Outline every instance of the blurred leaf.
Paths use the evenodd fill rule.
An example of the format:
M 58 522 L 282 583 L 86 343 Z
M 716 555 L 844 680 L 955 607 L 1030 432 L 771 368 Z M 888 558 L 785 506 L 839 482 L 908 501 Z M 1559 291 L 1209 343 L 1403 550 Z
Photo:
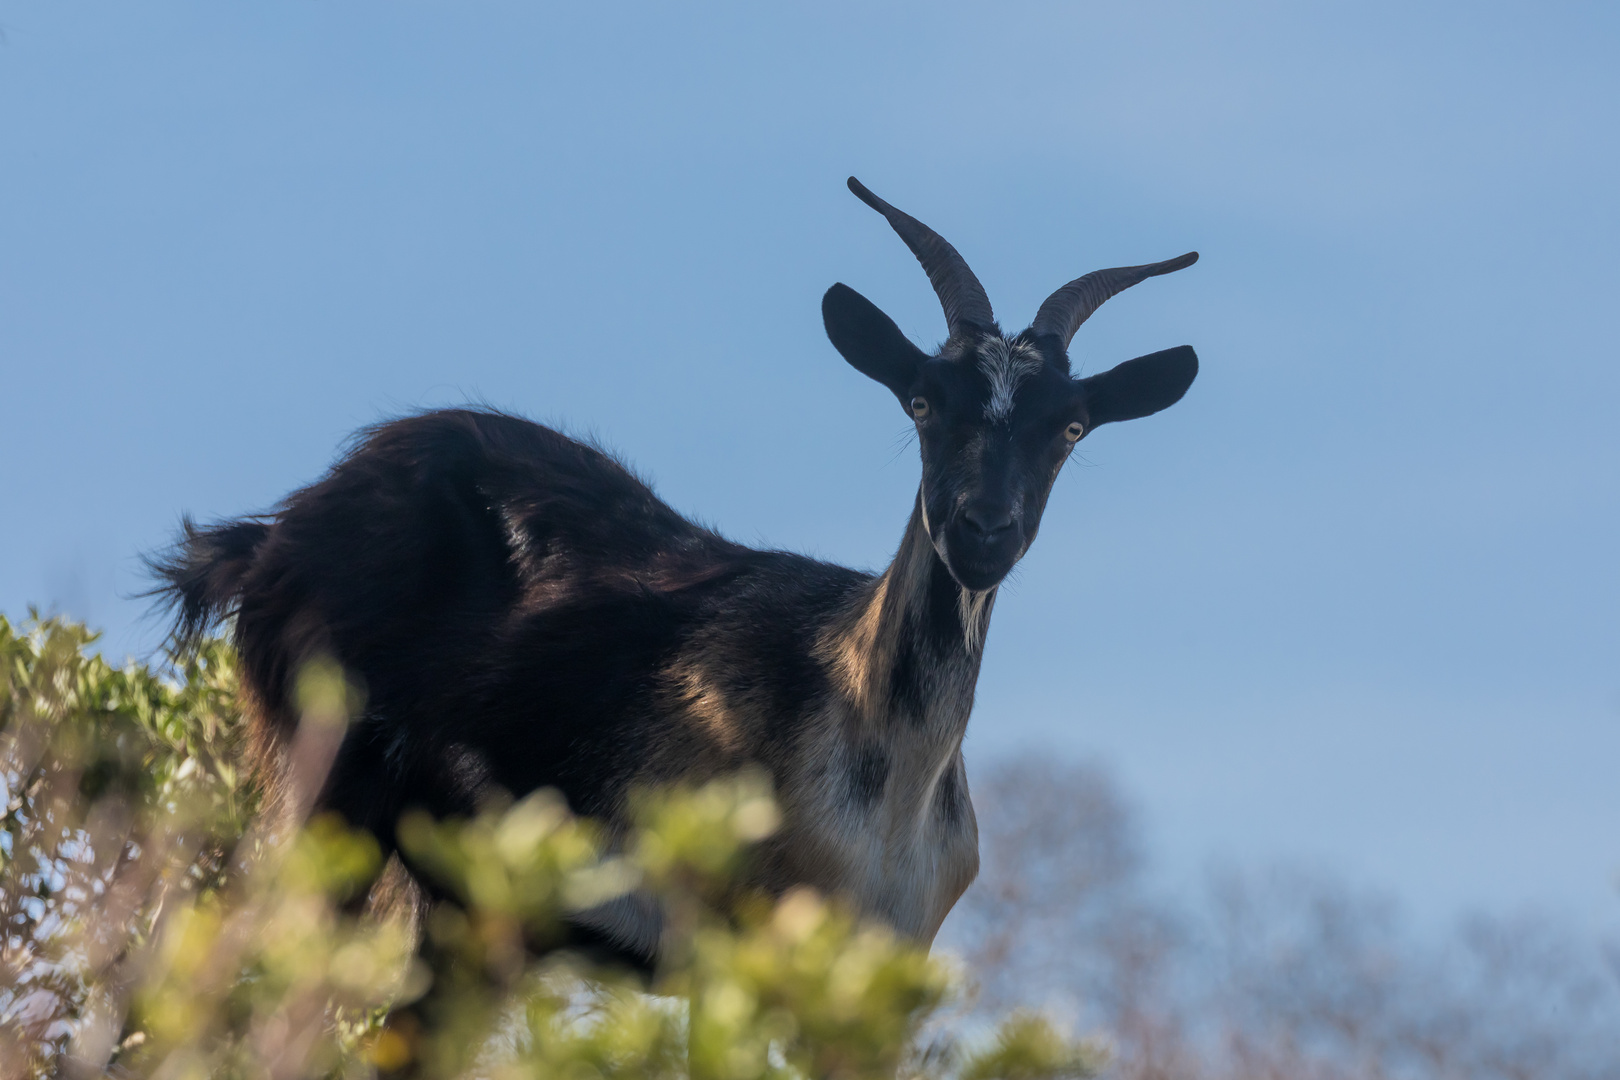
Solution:
M 745 895 L 735 883 L 753 845 L 775 830 L 780 818 L 765 775 L 753 771 L 693 788 L 635 794 L 632 832 L 612 838 L 546 790 L 459 822 L 408 813 L 396 830 L 402 849 L 437 890 L 421 927 L 366 914 L 362 900 L 384 871 L 377 841 L 324 814 L 279 839 L 254 825 L 258 797 L 239 766 L 244 724 L 236 705 L 234 655 L 212 640 L 156 669 L 135 663 L 116 670 L 86 651 L 96 638 L 81 626 L 34 617 L 19 630 L 0 617 L 0 798 L 0 1076 L 115 1072 L 120 1076 L 496 1076 L 501 1077 L 890 1080 L 905 1064 L 911 1076 L 1040 1078 L 1084 1075 L 1095 1055 L 1034 1019 L 1018 1018 L 977 1054 L 951 1040 L 917 1051 L 923 1026 L 955 992 L 953 972 L 910 943 L 805 889 L 780 898 Z M 634 978 L 561 951 L 566 918 L 633 891 L 664 916 L 665 946 L 655 992 Z M 362 691 L 336 666 L 315 664 L 299 675 L 304 728 L 331 740 L 360 705 Z

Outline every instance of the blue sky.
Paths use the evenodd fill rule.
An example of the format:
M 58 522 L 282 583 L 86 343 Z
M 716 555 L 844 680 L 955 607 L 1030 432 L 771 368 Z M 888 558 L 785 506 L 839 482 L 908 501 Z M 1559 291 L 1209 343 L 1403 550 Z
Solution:
M 983 279 L 1005 323 L 1023 324 L 1048 292 L 1085 270 L 1202 251 L 1197 267 L 1118 296 L 1080 331 L 1074 355 L 1086 372 L 1181 342 L 1199 349 L 1200 381 L 1173 411 L 1099 432 L 1061 478 L 1038 543 L 997 605 L 969 758 L 1030 751 L 1109 760 L 1135 795 L 1167 874 L 1192 875 L 1210 860 L 1296 858 L 1332 866 L 1429 914 L 1530 904 L 1620 920 L 1620 445 L 1615 251 L 1620 235 L 1620 10 L 1611 4 L 1181 3 L 549 5 L 488 3 L 60 4 L 0 2 L 0 611 L 50 605 L 107 627 L 110 652 L 146 652 L 161 630 L 142 616 L 138 554 L 164 544 L 181 510 L 206 518 L 260 509 L 319 474 L 355 427 L 422 406 L 481 400 L 601 437 L 651 478 L 673 504 L 739 538 L 879 568 L 897 543 L 917 478 L 906 420 L 887 393 L 844 366 L 820 330 L 819 294 L 840 279 L 876 300 L 925 346 L 944 334 L 937 302 L 902 244 L 842 187 L 850 172 L 951 239 Z

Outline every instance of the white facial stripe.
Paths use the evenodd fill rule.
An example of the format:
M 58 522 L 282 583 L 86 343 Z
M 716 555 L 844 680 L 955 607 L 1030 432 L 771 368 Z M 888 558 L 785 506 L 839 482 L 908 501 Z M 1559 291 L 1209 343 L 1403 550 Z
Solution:
M 1035 350 L 1023 343 L 1011 343 L 1001 338 L 991 338 L 980 345 L 978 366 L 990 383 L 991 391 L 984 417 L 992 422 L 1007 419 L 1013 409 L 1015 392 L 1023 379 L 1039 370 L 1042 360 Z

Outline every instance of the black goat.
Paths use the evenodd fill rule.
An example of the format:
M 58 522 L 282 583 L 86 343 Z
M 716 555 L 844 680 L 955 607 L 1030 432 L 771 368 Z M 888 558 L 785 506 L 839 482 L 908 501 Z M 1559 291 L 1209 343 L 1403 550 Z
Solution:
M 785 823 L 759 854 L 753 884 L 774 892 L 802 882 L 839 895 L 926 944 L 977 871 L 977 832 L 960 753 L 996 587 L 1033 541 L 1052 483 L 1076 443 L 1098 425 L 1149 415 L 1178 401 L 1197 374 L 1191 347 L 1150 354 L 1090 378 L 1072 379 L 1066 350 L 1078 326 L 1108 297 L 1144 279 L 1192 264 L 1195 252 L 1167 262 L 1090 273 L 1053 293 L 1024 333 L 1003 336 L 981 285 L 951 245 L 850 178 L 851 191 L 884 215 L 922 263 L 943 305 L 950 335 L 938 354 L 923 353 L 872 303 L 840 283 L 825 293 L 822 312 L 831 342 L 852 366 L 892 390 L 917 425 L 922 483 L 894 563 L 878 577 L 784 552 L 749 550 L 684 519 L 605 453 L 525 420 L 491 411 L 447 410 L 372 427 L 323 480 L 290 496 L 275 513 L 196 529 L 188 521 L 181 546 L 157 567 L 179 609 L 181 637 L 233 614 L 261 760 L 272 769 L 294 721 L 290 681 L 304 660 L 329 655 L 365 681 L 366 709 L 345 737 L 319 802 L 373 832 L 389 851 L 399 813 L 415 805 L 438 815 L 469 814 L 494 792 L 560 788 L 576 811 L 621 826 L 627 791 L 636 785 L 696 781 L 755 763 L 772 775 Z M 583 926 L 643 962 L 657 956 L 660 928 L 656 911 L 631 897 L 583 916 Z

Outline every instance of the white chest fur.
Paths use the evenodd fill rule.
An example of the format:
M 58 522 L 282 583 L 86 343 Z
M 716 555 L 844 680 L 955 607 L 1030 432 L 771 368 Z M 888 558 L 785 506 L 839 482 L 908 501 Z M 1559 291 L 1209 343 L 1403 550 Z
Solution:
M 930 943 L 947 913 L 976 875 L 978 867 L 977 831 L 959 749 L 965 714 L 958 723 L 891 726 L 879 736 L 862 736 L 838 724 L 829 724 L 803 774 L 783 792 L 785 815 L 782 848 L 796 853 L 793 870 L 801 880 L 829 894 L 844 896 L 861 913 L 881 920 L 925 944 Z

